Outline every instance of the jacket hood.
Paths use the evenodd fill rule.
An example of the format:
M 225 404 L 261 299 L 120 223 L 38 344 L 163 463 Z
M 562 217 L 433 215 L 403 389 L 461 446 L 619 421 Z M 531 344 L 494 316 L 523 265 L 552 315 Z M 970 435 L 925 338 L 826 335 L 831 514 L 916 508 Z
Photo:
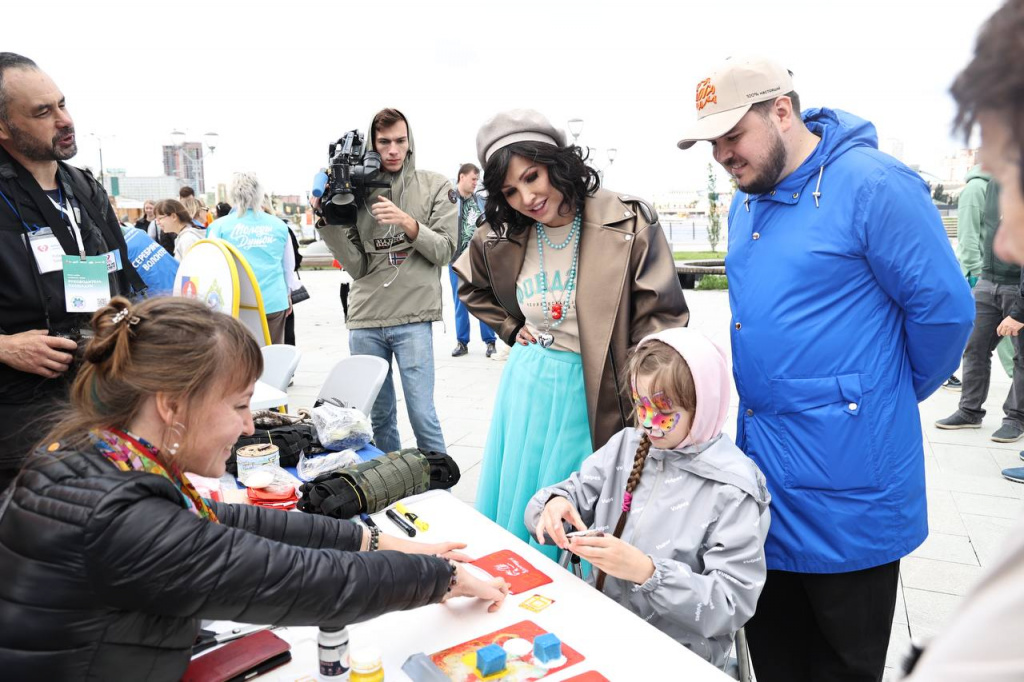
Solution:
M 988 173 L 983 171 L 981 164 L 975 164 L 968 172 L 965 178 L 965 183 L 975 179 L 981 179 L 985 181 L 990 181 L 992 176 Z
M 696 392 L 696 407 L 689 435 L 676 449 L 683 449 L 689 446 L 699 446 L 709 442 L 721 433 L 727 415 L 730 391 L 730 380 L 724 352 L 706 336 L 697 330 L 684 327 L 678 327 L 660 331 L 643 338 L 637 347 L 654 340 L 660 341 L 671 347 L 686 361 L 694 380 Z
M 785 178 L 777 185 L 776 190 L 785 195 L 799 193 L 813 176 L 818 176 L 813 194 L 818 207 L 825 196 L 823 180 L 827 174 L 827 165 L 851 149 L 862 147 L 877 149 L 878 145 L 877 133 L 873 124 L 865 120 L 841 110 L 824 108 L 814 108 L 803 111 L 802 118 L 805 124 L 812 133 L 820 137 L 820 141 L 811 154 L 792 174 Z
M 813 133 L 822 139 L 811 154 L 793 173 L 778 183 L 778 188 L 787 194 L 790 190 L 799 191 L 813 175 L 819 175 L 818 186 L 815 191 L 821 192 L 821 176 L 826 174 L 828 164 L 858 146 L 865 146 L 877 150 L 879 146 L 879 136 L 872 123 L 837 109 L 822 109 L 808 109 L 803 113 L 804 125 Z
M 382 169 L 379 174 L 388 178 L 399 177 L 406 172 L 411 173 L 416 170 L 415 159 L 415 146 L 412 128 L 410 123 L 404 113 L 396 109 L 405 120 L 407 126 L 409 143 L 409 150 L 401 171 L 397 175 Z M 376 151 L 375 138 L 373 127 L 373 118 L 368 128 L 366 136 L 370 149 Z

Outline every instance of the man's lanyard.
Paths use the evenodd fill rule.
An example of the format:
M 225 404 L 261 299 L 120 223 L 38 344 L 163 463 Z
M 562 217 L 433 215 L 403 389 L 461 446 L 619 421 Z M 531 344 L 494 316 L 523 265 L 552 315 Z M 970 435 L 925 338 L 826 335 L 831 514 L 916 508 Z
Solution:
M 67 226 L 75 236 L 78 247 L 81 260 L 85 261 L 85 250 L 81 232 L 76 215 L 77 211 L 70 201 L 68 202 L 70 210 L 65 210 L 64 196 L 62 189 L 62 183 L 58 177 L 57 187 L 58 197 L 57 202 L 48 196 L 50 200 L 60 212 L 62 218 Z

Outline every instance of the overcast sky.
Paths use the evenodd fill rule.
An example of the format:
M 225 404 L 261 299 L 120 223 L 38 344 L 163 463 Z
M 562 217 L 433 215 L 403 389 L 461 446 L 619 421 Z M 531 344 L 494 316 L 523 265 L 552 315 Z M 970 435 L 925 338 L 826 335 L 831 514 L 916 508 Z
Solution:
M 606 184 L 616 190 L 649 197 L 668 190 L 703 188 L 711 149 L 704 142 L 685 153 L 674 146 L 684 126 L 694 118 L 694 86 L 717 63 L 733 53 L 769 54 L 791 68 L 803 105 L 842 108 L 874 122 L 881 137 L 902 139 L 906 158 L 927 168 L 962 145 L 948 133 L 953 107 L 947 89 L 969 58 L 979 26 L 1001 4 L 995 0 L 720 0 L 660 2 L 645 0 L 521 0 L 461 2 L 415 1 L 370 2 L 134 0 L 127 2 L 63 0 L 46 3 L 11 1 L 3 7 L 0 48 L 31 56 L 61 86 L 76 124 L 80 151 L 73 163 L 99 169 L 97 141 L 89 133 L 102 134 L 105 166 L 126 169 L 129 175 L 161 175 L 161 147 L 177 127 L 196 139 L 209 130 L 219 133 L 219 146 L 206 165 L 208 184 L 227 181 L 232 170 L 254 170 L 275 194 L 306 193 L 314 173 L 326 163 L 327 143 L 353 127 L 365 130 L 375 110 L 394 105 L 409 117 L 417 144 L 418 166 L 453 176 L 461 162 L 476 160 L 475 135 L 482 122 L 499 110 L 515 107 L 537 108 L 563 129 L 572 117 L 585 119 L 580 144 L 619 149 L 614 165 L 606 172 Z

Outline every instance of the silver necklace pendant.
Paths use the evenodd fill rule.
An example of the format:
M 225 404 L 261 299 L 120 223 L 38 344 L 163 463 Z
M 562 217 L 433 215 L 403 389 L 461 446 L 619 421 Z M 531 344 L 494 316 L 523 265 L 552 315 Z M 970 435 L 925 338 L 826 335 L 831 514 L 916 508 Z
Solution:
M 553 343 L 554 339 L 553 335 L 549 332 L 544 331 L 538 334 L 537 338 L 539 343 L 541 347 L 546 349 L 550 347 Z

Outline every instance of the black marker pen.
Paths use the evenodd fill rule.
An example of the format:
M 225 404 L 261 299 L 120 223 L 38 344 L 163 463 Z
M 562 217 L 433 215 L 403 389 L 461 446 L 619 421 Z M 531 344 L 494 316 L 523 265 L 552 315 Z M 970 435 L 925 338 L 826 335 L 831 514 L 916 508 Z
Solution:
M 410 537 L 415 536 L 417 532 L 415 528 L 404 519 L 396 512 L 392 509 L 388 509 L 386 512 L 386 516 Z

